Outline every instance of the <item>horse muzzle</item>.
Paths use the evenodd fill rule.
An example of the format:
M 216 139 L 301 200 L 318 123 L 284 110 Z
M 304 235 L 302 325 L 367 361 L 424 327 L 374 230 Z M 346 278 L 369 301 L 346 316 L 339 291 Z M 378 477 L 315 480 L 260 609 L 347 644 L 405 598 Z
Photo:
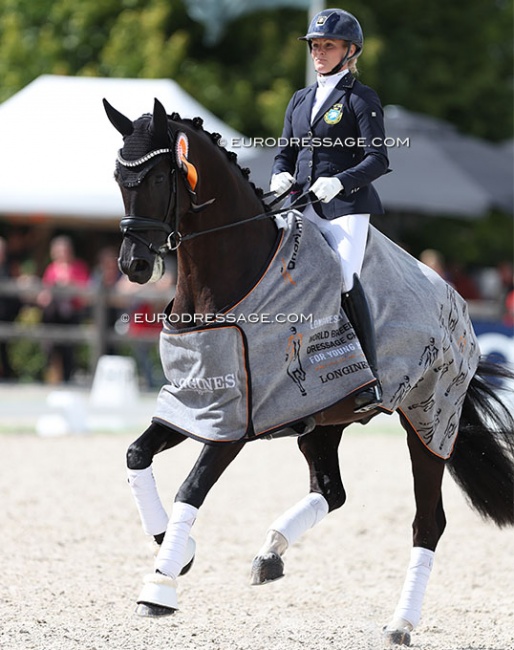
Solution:
M 134 253 L 133 246 L 131 252 L 127 254 L 126 248 L 122 243 L 118 264 L 120 271 L 128 277 L 130 281 L 140 284 L 152 283 L 158 281 L 164 275 L 165 267 L 162 257 L 149 251 L 139 255 Z

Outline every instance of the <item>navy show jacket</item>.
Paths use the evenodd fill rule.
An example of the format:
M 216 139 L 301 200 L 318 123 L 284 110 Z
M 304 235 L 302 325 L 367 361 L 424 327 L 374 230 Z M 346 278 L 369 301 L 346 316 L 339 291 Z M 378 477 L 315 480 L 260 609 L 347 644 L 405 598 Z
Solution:
M 306 192 L 318 177 L 338 177 L 344 188 L 334 199 L 327 203 L 318 202 L 313 205 L 319 215 L 330 220 L 347 214 L 380 214 L 384 212 L 379 196 L 371 182 L 389 171 L 386 147 L 382 105 L 375 91 L 359 82 L 349 71 L 341 79 L 332 91 L 311 122 L 311 112 L 316 93 L 317 83 L 296 92 L 289 103 L 285 116 L 283 133 L 279 142 L 281 148 L 274 161 L 271 173 L 290 172 L 295 178 L 296 183 L 285 205 L 290 204 L 299 193 Z

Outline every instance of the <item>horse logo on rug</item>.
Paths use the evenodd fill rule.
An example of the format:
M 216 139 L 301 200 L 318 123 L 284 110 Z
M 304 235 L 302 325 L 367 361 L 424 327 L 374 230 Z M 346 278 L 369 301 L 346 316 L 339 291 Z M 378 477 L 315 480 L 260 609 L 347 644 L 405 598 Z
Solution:
M 302 396 L 306 396 L 307 393 L 303 385 L 306 378 L 306 373 L 302 366 L 300 353 L 303 337 L 301 333 L 298 333 L 295 327 L 291 327 L 290 330 L 292 333 L 288 340 L 286 354 L 287 374 L 293 381 L 297 385 Z

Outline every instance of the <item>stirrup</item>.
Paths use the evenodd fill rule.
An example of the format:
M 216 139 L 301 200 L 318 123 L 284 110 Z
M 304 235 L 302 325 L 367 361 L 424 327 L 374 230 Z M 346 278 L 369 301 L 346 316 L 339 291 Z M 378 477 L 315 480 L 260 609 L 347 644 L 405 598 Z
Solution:
M 365 413 L 376 408 L 382 404 L 382 391 L 379 381 L 374 386 L 365 388 L 355 396 L 355 404 L 354 413 Z

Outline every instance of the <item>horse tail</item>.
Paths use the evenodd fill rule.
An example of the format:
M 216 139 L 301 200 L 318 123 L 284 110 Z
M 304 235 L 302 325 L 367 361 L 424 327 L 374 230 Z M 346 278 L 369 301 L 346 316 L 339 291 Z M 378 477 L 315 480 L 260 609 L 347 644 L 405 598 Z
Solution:
M 498 394 L 504 388 L 500 385 L 501 380 L 514 380 L 514 373 L 500 365 L 481 361 L 467 391 L 459 424 L 459 432 L 453 454 L 448 463 L 450 474 L 465 493 L 471 506 L 483 517 L 491 520 L 500 527 L 514 524 L 514 419 L 507 406 Z

